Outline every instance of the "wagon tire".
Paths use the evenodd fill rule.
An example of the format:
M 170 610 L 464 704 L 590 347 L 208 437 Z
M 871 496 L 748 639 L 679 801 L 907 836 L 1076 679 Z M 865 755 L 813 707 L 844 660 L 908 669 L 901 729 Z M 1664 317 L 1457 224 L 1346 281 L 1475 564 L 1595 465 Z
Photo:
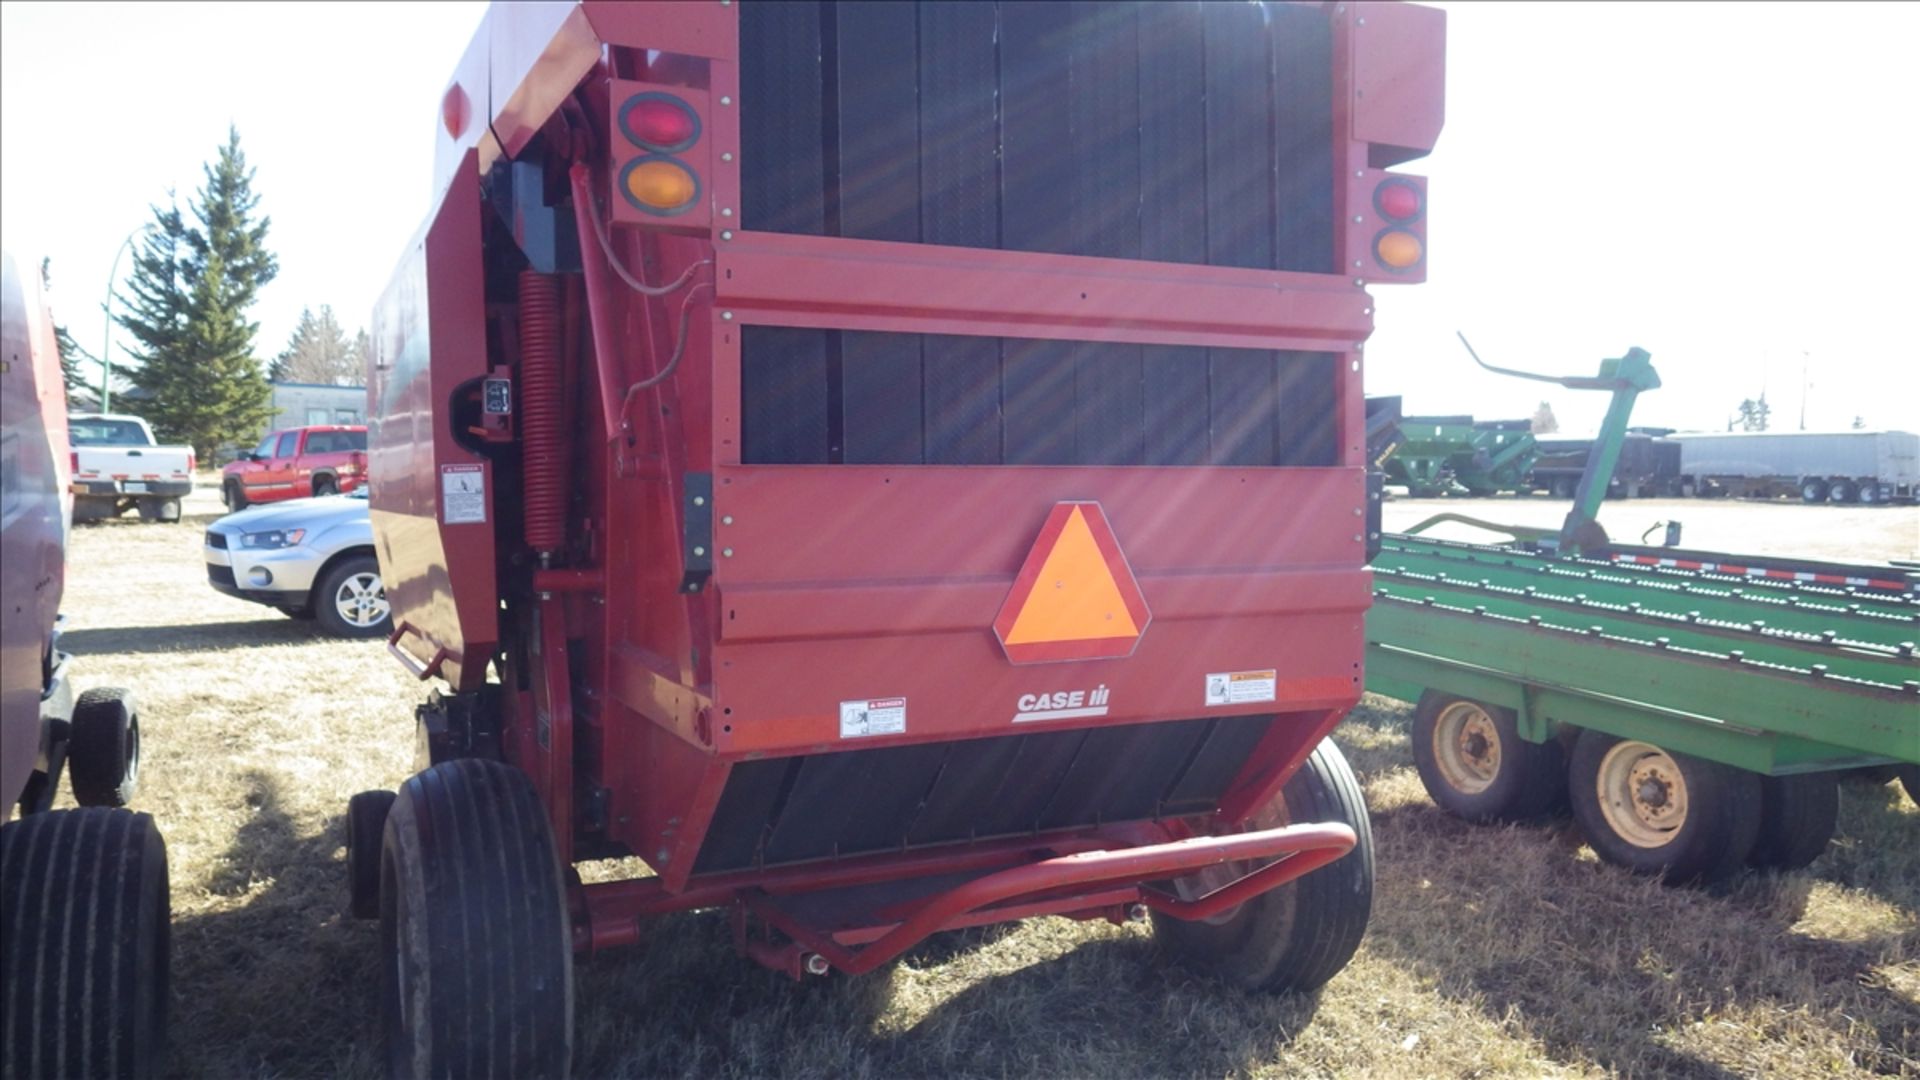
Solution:
M 137 789 L 140 763 L 140 728 L 137 708 L 131 690 L 104 687 L 86 690 L 77 701 L 71 723 L 67 753 L 67 766 L 75 801 L 85 807 L 120 807 L 129 804 Z
M 1758 868 L 1792 870 L 1803 869 L 1824 853 L 1835 831 L 1838 816 L 1839 790 L 1837 775 L 1829 771 L 1776 777 L 1761 776 L 1761 822 L 1758 837 L 1747 861 Z
M 1248 823 L 1250 828 L 1267 828 L 1289 823 L 1344 823 L 1357 834 L 1356 847 L 1340 859 L 1207 920 L 1190 922 L 1153 911 L 1154 935 L 1161 949 L 1179 963 L 1248 991 L 1306 993 L 1320 988 L 1344 968 L 1359 947 L 1369 922 L 1374 881 L 1374 854 L 1368 816 L 1358 782 L 1339 749 L 1330 739 L 1322 741 L 1274 800 Z M 1198 875 L 1171 883 L 1179 893 L 1197 895 L 1253 870 L 1252 865 L 1222 867 L 1225 878 L 1217 883 Z
M 391 628 L 391 608 L 386 596 L 377 559 L 370 553 L 344 559 L 326 571 L 321 577 L 312 594 L 311 603 L 320 626 L 331 635 L 348 638 L 386 637 Z
M 1716 762 L 1664 750 L 1651 744 L 1583 730 L 1576 741 L 1569 768 L 1569 793 L 1576 822 L 1601 859 L 1640 874 L 1660 877 L 1668 884 L 1710 884 L 1732 876 L 1743 867 L 1758 838 L 1761 818 L 1761 776 Z
M 223 484 L 222 493 L 223 501 L 229 512 L 236 512 L 245 508 L 249 505 L 249 501 L 241 484 L 236 480 L 228 480 Z
M 542 804 L 525 774 L 501 762 L 459 758 L 417 773 L 402 786 L 387 816 L 380 866 L 381 1010 L 389 1073 L 396 1077 L 485 1076 L 520 1078 L 565 1077 L 571 1064 L 573 1007 L 572 956 L 567 900 L 562 868 Z
M 151 816 L 118 809 L 85 808 L 37 814 L 0 826 L 0 913 L 4 913 L 7 947 L 0 950 L 0 1075 L 26 1077 L 96 1076 L 145 1079 L 162 1073 L 169 959 L 169 899 L 165 844 Z M 37 1006 L 41 1021 L 24 1023 Z
M 1416 767 L 1425 788 L 1436 804 L 1458 817 L 1474 823 L 1535 820 L 1551 815 L 1564 800 L 1566 771 L 1560 742 L 1531 743 L 1519 735 L 1514 711 L 1428 690 L 1421 697 L 1413 718 L 1412 742 Z
M 350 914 L 357 919 L 377 919 L 380 914 L 380 870 L 385 822 L 396 795 L 392 791 L 376 790 L 357 793 L 351 797 L 348 803 L 346 845 L 349 882 Z

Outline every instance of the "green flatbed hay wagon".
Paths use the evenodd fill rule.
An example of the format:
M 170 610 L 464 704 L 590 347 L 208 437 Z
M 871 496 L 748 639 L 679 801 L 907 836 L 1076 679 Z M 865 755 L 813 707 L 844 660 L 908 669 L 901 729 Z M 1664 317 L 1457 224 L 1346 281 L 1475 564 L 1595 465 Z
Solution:
M 1413 751 L 1423 783 L 1438 804 L 1469 820 L 1525 820 L 1568 805 L 1597 854 L 1611 862 L 1678 882 L 1720 880 L 1749 865 L 1786 869 L 1806 866 L 1826 848 L 1836 824 L 1839 774 L 1849 769 L 1897 767 L 1917 800 L 1920 785 L 1920 575 L 1900 567 L 1859 567 L 1611 545 L 1593 518 L 1636 394 L 1659 383 L 1638 349 L 1576 386 L 1615 391 L 1614 409 L 1560 534 L 1514 528 L 1502 544 L 1468 544 L 1405 533 L 1387 533 L 1373 565 L 1375 596 L 1367 621 L 1367 689 L 1416 704 Z

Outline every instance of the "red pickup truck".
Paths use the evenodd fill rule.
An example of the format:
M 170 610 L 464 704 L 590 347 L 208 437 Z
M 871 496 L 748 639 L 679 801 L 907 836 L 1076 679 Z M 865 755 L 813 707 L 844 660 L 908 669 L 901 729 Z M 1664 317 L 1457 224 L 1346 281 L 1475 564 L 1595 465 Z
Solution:
M 223 469 L 223 500 L 230 511 L 237 511 L 251 504 L 350 492 L 366 481 L 367 429 L 363 426 L 328 425 L 270 431 L 254 449 Z

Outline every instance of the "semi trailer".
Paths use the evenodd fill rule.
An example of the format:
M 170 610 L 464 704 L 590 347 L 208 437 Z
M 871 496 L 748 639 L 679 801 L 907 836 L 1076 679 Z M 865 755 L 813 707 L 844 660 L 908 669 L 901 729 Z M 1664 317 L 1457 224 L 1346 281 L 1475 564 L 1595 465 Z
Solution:
M 439 110 L 434 204 L 376 310 L 369 390 L 372 516 L 398 661 L 437 686 L 414 717 L 420 770 L 396 792 L 362 792 L 348 807 L 352 907 L 381 921 L 384 1025 L 396 1074 L 557 1075 L 570 1061 L 573 957 L 635 942 L 660 915 L 723 908 L 742 954 L 796 978 L 873 971 L 934 931 L 1044 915 L 1143 922 L 1182 961 L 1249 990 L 1308 991 L 1335 976 L 1357 949 L 1371 908 L 1371 843 L 1358 785 L 1327 734 L 1360 695 L 1370 516 L 1362 380 L 1374 285 L 1425 277 L 1427 183 L 1396 168 L 1429 152 L 1441 127 L 1443 16 L 1413 5 L 889 3 L 496 4 L 448 84 Z M 645 862 L 636 876 L 577 868 L 617 856 Z
M 1797 497 L 1808 503 L 1856 503 L 1868 505 L 1913 501 L 1920 496 L 1920 435 L 1897 430 L 1860 432 L 1751 432 L 1674 434 L 1668 438 L 1680 447 L 1679 474 L 1682 494 L 1701 497 L 1720 496 L 1769 498 Z

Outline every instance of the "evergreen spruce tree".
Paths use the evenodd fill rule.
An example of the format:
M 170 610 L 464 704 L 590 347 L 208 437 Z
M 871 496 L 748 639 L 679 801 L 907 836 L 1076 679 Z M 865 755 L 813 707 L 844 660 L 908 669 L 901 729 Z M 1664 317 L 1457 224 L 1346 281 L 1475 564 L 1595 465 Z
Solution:
M 271 416 L 271 390 L 252 348 L 258 324 L 247 320 L 246 310 L 277 272 L 277 261 L 263 244 L 271 219 L 253 216 L 258 204 L 237 131 L 230 129 L 229 141 L 205 170 L 205 182 L 190 206 L 198 225 L 189 225 L 171 196 L 167 208 L 154 207 L 155 224 L 136 255 L 119 319 L 138 344 L 130 351 L 140 363 L 130 374 L 133 384 L 151 396 L 142 409 L 163 440 L 190 443 L 204 461 L 222 443 L 251 441 Z
M 277 382 L 298 382 L 345 386 L 359 385 L 363 366 L 346 337 L 329 305 L 323 305 L 317 315 L 310 309 L 304 309 L 286 348 L 274 361 L 269 371 L 270 380 Z

